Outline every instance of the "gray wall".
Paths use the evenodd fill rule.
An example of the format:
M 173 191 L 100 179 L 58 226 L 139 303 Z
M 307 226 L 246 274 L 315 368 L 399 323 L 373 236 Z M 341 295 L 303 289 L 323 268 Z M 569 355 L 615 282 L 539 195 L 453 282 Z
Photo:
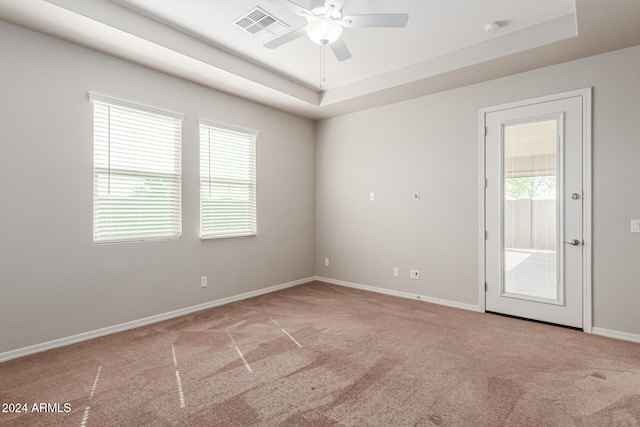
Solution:
M 640 234 L 630 234 L 629 219 L 640 218 L 640 198 L 638 194 L 640 147 L 640 47 L 620 51 L 327 120 L 316 123 L 293 116 L 27 30 L 0 22 L 0 222 L 2 229 L 0 255 L 0 353 L 317 275 L 344 281 L 430 296 L 464 304 L 478 305 L 479 243 L 478 179 L 479 163 L 478 110 L 483 107 L 589 86 L 594 86 L 594 321 L 595 327 L 640 335 L 640 262 Z M 183 239 L 176 241 L 104 245 L 92 244 L 92 109 L 87 90 L 183 113 Z M 202 241 L 198 240 L 198 117 L 259 129 L 258 152 L 258 237 Z M 421 270 L 420 281 L 407 278 L 411 267 Z M 199 288 L 201 275 L 209 275 L 209 288 Z M 412 201 L 412 192 L 421 191 L 422 201 Z M 399 279 L 392 276 L 393 266 L 402 269 Z M 370 203 L 369 192 L 375 192 L 376 200 Z M 325 256 L 332 260 L 328 268 L 323 263 Z
M 8 351 L 301 279 L 314 276 L 314 122 L 215 91 L 0 21 L 0 222 L 2 229 L 0 251 L 0 353 Z M 183 239 L 175 241 L 100 245 L 92 244 L 92 200 L 93 178 L 92 105 L 86 96 L 89 91 L 186 114 L 183 126 Z M 199 117 L 259 130 L 257 171 L 258 189 L 258 237 L 200 241 L 198 237 L 199 194 L 197 121 Z M 208 275 L 209 287 L 200 289 L 200 276 Z
M 480 162 L 479 109 L 514 101 L 593 86 L 593 222 L 593 273 L 594 327 L 632 334 L 640 334 L 640 234 L 630 234 L 630 219 L 640 217 L 640 198 L 637 188 L 640 178 L 640 47 L 627 49 L 374 109 L 319 121 L 316 137 L 316 273 L 323 277 L 474 305 L 479 305 L 479 166 Z M 418 281 L 409 279 L 409 269 L 420 269 L 421 277 Z M 392 277 L 392 267 L 400 267 L 400 278 Z M 412 200 L 413 191 L 420 191 L 422 198 L 417 202 Z M 369 192 L 375 192 L 375 202 L 369 202 Z M 324 267 L 324 257 L 330 258 L 330 266 Z

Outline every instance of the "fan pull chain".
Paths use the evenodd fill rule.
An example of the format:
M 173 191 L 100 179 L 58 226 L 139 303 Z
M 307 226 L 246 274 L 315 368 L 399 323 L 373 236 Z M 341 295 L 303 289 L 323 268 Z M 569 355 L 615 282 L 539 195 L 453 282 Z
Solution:
M 322 45 L 321 47 L 320 64 L 320 88 L 322 89 L 326 80 L 326 45 Z

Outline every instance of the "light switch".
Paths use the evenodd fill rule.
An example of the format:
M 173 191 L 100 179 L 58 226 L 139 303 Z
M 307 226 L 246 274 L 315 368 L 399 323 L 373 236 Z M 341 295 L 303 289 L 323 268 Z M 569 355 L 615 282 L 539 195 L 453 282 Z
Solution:
M 375 201 L 375 193 L 371 192 L 369 196 L 369 200 L 371 201 Z
M 631 220 L 631 232 L 634 233 L 640 233 L 640 220 Z

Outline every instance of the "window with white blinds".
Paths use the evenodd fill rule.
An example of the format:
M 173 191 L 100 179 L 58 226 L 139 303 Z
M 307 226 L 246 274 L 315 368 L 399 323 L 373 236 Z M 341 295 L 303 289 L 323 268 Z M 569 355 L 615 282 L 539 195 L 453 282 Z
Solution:
M 181 115 L 108 98 L 90 93 L 89 98 L 94 104 L 94 243 L 181 238 Z
M 257 131 L 201 120 L 199 124 L 200 132 L 200 239 L 254 235 L 257 233 L 256 216 L 256 145 Z

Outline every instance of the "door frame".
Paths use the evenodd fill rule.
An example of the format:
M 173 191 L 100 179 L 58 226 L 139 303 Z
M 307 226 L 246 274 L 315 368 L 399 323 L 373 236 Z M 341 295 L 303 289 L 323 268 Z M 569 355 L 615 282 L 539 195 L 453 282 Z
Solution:
M 489 113 L 569 98 L 582 97 L 583 120 L 582 127 L 582 146 L 583 218 L 583 238 L 582 273 L 583 331 L 591 334 L 593 325 L 592 298 L 592 254 L 593 250 L 592 231 L 592 87 L 581 89 L 559 93 L 482 108 L 479 112 L 479 138 L 480 142 L 479 191 L 480 218 L 479 227 L 480 278 L 479 285 L 479 307 L 482 312 L 486 312 L 486 199 L 485 194 L 487 181 L 485 168 L 486 162 L 486 117 Z

